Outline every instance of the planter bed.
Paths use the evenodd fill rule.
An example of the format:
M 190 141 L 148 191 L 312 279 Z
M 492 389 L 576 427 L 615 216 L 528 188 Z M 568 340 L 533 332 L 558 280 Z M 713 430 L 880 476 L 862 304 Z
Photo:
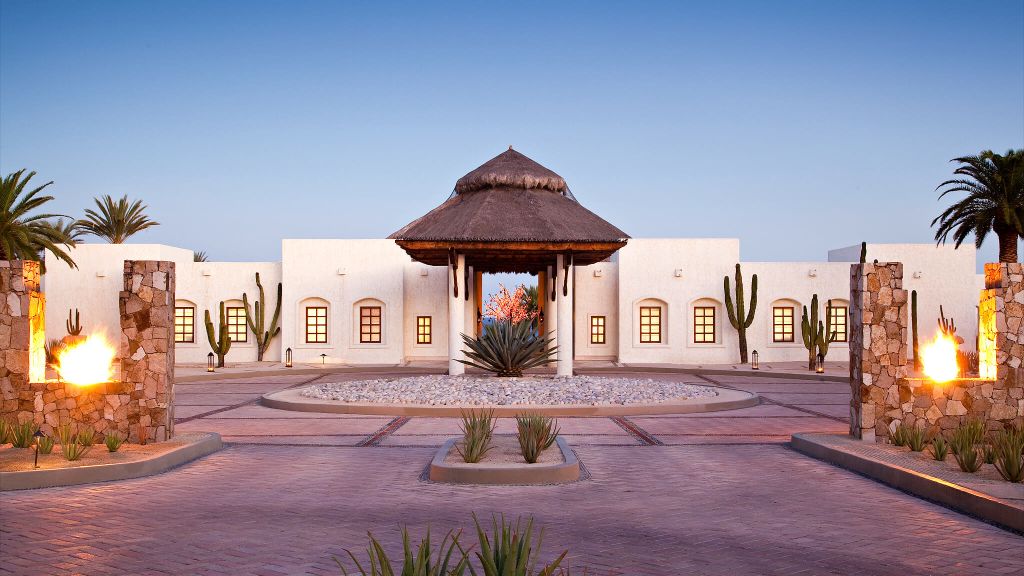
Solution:
M 430 481 L 461 484 L 508 485 L 535 485 L 568 483 L 580 480 L 580 466 L 575 454 L 561 435 L 556 439 L 556 443 L 543 452 L 537 463 L 533 464 L 526 463 L 519 452 L 518 441 L 514 435 L 496 435 L 493 440 L 493 447 L 481 462 L 473 464 L 465 463 L 455 449 L 457 438 L 450 439 L 440 448 L 430 465 L 429 476 Z

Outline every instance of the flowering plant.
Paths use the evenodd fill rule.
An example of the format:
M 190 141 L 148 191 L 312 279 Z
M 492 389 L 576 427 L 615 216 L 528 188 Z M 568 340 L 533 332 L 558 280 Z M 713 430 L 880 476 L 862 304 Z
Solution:
M 499 284 L 499 291 L 495 294 L 491 295 L 485 309 L 484 315 L 499 321 L 506 321 L 516 324 L 520 322 L 533 320 L 538 313 L 529 309 L 526 288 L 522 285 L 516 287 L 515 291 L 511 292 L 503 285 Z

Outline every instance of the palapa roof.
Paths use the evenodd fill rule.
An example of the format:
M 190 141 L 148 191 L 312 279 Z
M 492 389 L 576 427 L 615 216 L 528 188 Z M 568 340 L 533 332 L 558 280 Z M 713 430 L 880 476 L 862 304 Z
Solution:
M 572 194 L 563 177 L 511 148 L 458 179 L 451 197 L 445 202 L 390 236 L 416 260 L 433 265 L 446 265 L 449 249 L 465 253 L 476 269 L 488 271 L 537 271 L 554 259 L 554 254 L 572 252 L 576 265 L 587 265 L 604 259 L 626 244 L 628 235 L 581 205 Z

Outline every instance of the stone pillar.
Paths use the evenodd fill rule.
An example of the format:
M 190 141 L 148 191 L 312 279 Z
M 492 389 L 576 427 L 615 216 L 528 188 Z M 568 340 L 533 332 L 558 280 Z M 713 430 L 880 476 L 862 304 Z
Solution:
M 1020 263 L 986 263 L 985 268 L 986 290 L 983 291 L 979 310 L 982 314 L 980 321 L 981 328 L 979 358 L 979 367 L 983 375 L 988 371 L 987 377 L 994 378 L 992 404 L 992 418 L 997 419 L 1024 416 L 1024 266 Z M 994 321 L 985 318 L 984 311 L 994 309 Z M 1014 407 L 1018 414 L 1011 414 Z M 991 363 L 994 358 L 994 371 Z
M 557 376 L 573 376 L 573 370 L 573 274 L 574 267 L 571 262 L 571 256 L 568 256 L 568 269 L 566 265 L 567 256 L 559 254 L 556 260 L 559 276 L 556 288 L 557 316 Z
M 12 261 L 0 261 L 0 418 L 20 422 L 33 421 L 35 398 L 31 383 L 45 381 L 44 318 L 44 298 L 39 291 L 40 283 L 39 262 L 16 260 Z
M 902 416 L 901 404 L 910 400 L 910 389 L 902 390 L 898 382 L 906 377 L 907 357 L 908 296 L 902 287 L 903 267 L 901 263 L 855 264 L 851 266 L 850 327 L 850 380 L 851 386 L 850 435 L 870 442 L 887 436 L 886 429 L 894 418 L 898 420 Z
M 147 261 L 125 260 L 124 265 L 124 290 L 119 293 L 119 306 L 121 323 L 120 356 L 122 360 L 122 381 L 130 385 L 130 409 L 127 415 L 129 441 L 138 442 L 143 434 L 147 440 L 167 440 L 173 435 L 174 416 L 173 412 L 174 396 L 173 386 L 174 374 L 174 340 L 175 263 L 167 261 Z
M 462 351 L 463 345 L 460 333 L 465 324 L 465 291 L 469 287 L 465 286 L 463 271 L 465 266 L 465 255 L 457 254 L 454 262 L 455 268 L 450 261 L 448 268 L 448 298 L 449 320 L 448 324 L 449 364 L 448 373 L 453 376 L 465 374 L 465 365 L 457 361 L 464 358 Z

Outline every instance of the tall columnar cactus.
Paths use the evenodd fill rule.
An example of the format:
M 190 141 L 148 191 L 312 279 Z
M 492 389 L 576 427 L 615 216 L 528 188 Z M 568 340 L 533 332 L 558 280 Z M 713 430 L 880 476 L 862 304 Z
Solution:
M 867 260 L 867 242 L 861 242 L 860 260 L 859 260 L 861 264 L 865 264 Z
M 911 291 L 911 318 L 912 340 L 912 347 L 914 363 L 914 369 L 919 372 L 923 366 L 920 358 L 919 345 L 918 318 L 918 299 L 917 290 Z
M 83 330 L 80 321 L 80 316 L 78 308 L 74 309 L 74 318 L 72 321 L 72 312 L 69 308 L 68 320 L 66 322 L 66 328 L 69 336 L 79 336 Z
M 209 310 L 205 310 L 205 323 L 208 339 L 212 350 L 217 357 L 217 367 L 224 367 L 224 363 L 225 357 L 231 346 L 231 341 L 229 336 L 224 302 L 219 302 L 219 336 L 215 335 L 214 327 L 211 318 Z
M 811 304 L 811 310 L 809 315 L 807 306 L 803 306 L 801 322 L 801 331 L 804 344 L 808 352 L 808 370 L 815 370 L 815 359 L 818 354 L 827 354 L 829 344 L 835 341 L 838 332 L 831 329 L 831 320 L 830 316 L 831 302 L 827 304 L 826 318 L 829 326 L 827 330 L 824 323 L 818 319 L 818 294 L 813 294 Z
M 265 353 L 274 337 L 281 333 L 278 324 L 281 310 L 282 292 L 282 284 L 278 282 L 277 293 L 277 302 L 274 314 L 269 329 L 265 329 L 265 321 L 266 301 L 264 289 L 261 283 L 258 271 L 255 276 L 259 294 L 259 299 L 254 302 L 255 312 L 251 309 L 247 295 L 243 293 L 243 302 L 248 326 L 255 336 L 257 347 L 257 360 L 262 361 Z
M 827 355 L 831 343 L 837 339 L 838 334 L 837 330 L 832 327 L 832 313 L 833 307 L 830 300 L 826 301 L 824 327 L 819 320 L 817 335 L 817 353 L 824 359 Z
M 751 294 L 749 311 L 745 310 L 745 301 L 741 266 L 737 262 L 735 266 L 736 304 L 734 308 L 728 275 L 724 277 L 724 289 L 726 306 L 730 323 L 738 331 L 740 362 L 744 364 L 748 363 L 748 353 L 746 333 L 752 323 L 756 309 L 758 278 L 755 273 L 752 277 Z

